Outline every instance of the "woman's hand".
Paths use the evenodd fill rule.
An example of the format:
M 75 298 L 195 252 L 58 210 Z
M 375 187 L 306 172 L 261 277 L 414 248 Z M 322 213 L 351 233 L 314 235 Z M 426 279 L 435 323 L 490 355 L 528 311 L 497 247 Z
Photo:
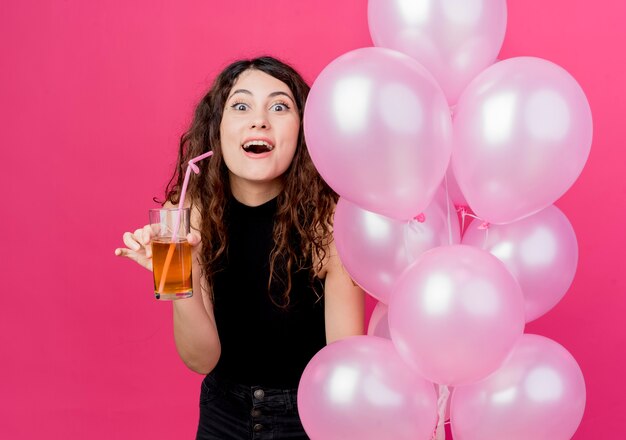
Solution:
M 134 233 L 126 232 L 123 235 L 123 241 L 126 247 L 127 248 L 119 248 L 115 249 L 115 255 L 129 258 L 145 268 L 151 271 L 153 267 L 152 262 L 152 256 L 151 241 L 153 234 L 150 225 L 147 225 L 142 228 L 135 230 Z
M 154 233 L 150 225 L 147 225 L 142 228 L 136 230 L 132 233 L 127 231 L 123 235 L 123 242 L 128 247 L 115 249 L 115 255 L 129 258 L 148 270 L 153 271 L 151 242 Z M 196 250 L 201 241 L 199 234 L 195 232 L 192 232 L 187 235 L 187 240 L 192 247 L 192 251 Z

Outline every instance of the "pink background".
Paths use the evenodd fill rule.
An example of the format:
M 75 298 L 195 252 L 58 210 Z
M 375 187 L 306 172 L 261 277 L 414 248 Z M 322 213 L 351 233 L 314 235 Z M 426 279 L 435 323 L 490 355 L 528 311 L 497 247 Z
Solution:
M 5 194 L 0 224 L 4 233 L 1 269 L 3 302 L 0 308 L 0 439 L 65 439 L 192 438 L 195 432 L 200 376 L 187 370 L 174 352 L 170 304 L 156 302 L 151 295 L 151 274 L 112 255 L 124 231 L 145 224 L 152 197 L 161 194 L 175 157 L 178 138 L 190 119 L 193 106 L 217 71 L 234 58 L 269 53 L 293 63 L 310 82 L 334 58 L 347 51 L 372 44 L 367 29 L 366 0 L 182 1 L 4 1 L 0 15 L 1 186 Z M 525 55 L 544 57 L 566 68 L 586 90 L 594 116 L 595 131 L 591 155 L 581 177 L 557 205 L 567 214 L 577 233 L 580 246 L 579 270 L 570 292 L 553 311 L 527 327 L 527 332 L 543 334 L 564 345 L 577 359 L 587 380 L 588 405 L 576 439 L 626 438 L 624 391 L 626 316 L 623 212 L 626 190 L 624 179 L 626 138 L 624 80 L 626 73 L 624 57 L 626 5 L 620 0 L 510 0 L 508 27 L 501 58 Z

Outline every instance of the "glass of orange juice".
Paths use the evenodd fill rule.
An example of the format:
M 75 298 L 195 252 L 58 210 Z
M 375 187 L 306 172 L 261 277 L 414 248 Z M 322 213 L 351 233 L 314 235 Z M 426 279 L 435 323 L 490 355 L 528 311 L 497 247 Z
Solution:
M 153 260 L 154 290 L 156 299 L 165 300 L 188 298 L 192 296 L 192 256 L 191 247 L 186 238 L 190 227 L 190 208 L 176 209 L 149 209 L 150 224 L 153 232 L 153 237 L 151 241 Z

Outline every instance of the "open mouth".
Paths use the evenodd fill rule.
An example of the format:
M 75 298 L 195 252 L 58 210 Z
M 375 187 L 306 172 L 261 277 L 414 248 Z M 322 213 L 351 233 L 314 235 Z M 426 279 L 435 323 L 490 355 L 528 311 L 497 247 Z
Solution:
M 254 154 L 260 154 L 272 151 L 274 146 L 269 143 L 265 141 L 257 140 L 249 141 L 242 145 L 244 151 Z

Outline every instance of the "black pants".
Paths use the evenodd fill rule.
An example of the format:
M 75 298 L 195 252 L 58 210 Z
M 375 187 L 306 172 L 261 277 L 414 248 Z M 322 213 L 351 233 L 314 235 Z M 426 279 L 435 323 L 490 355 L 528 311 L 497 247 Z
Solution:
M 299 418 L 297 408 L 297 393 L 295 389 L 286 390 L 278 389 L 272 389 L 256 386 L 251 387 L 233 383 L 212 372 L 206 376 L 201 386 L 200 403 L 200 416 L 196 440 L 277 440 L 281 439 L 296 440 L 304 440 L 308 439 Z

